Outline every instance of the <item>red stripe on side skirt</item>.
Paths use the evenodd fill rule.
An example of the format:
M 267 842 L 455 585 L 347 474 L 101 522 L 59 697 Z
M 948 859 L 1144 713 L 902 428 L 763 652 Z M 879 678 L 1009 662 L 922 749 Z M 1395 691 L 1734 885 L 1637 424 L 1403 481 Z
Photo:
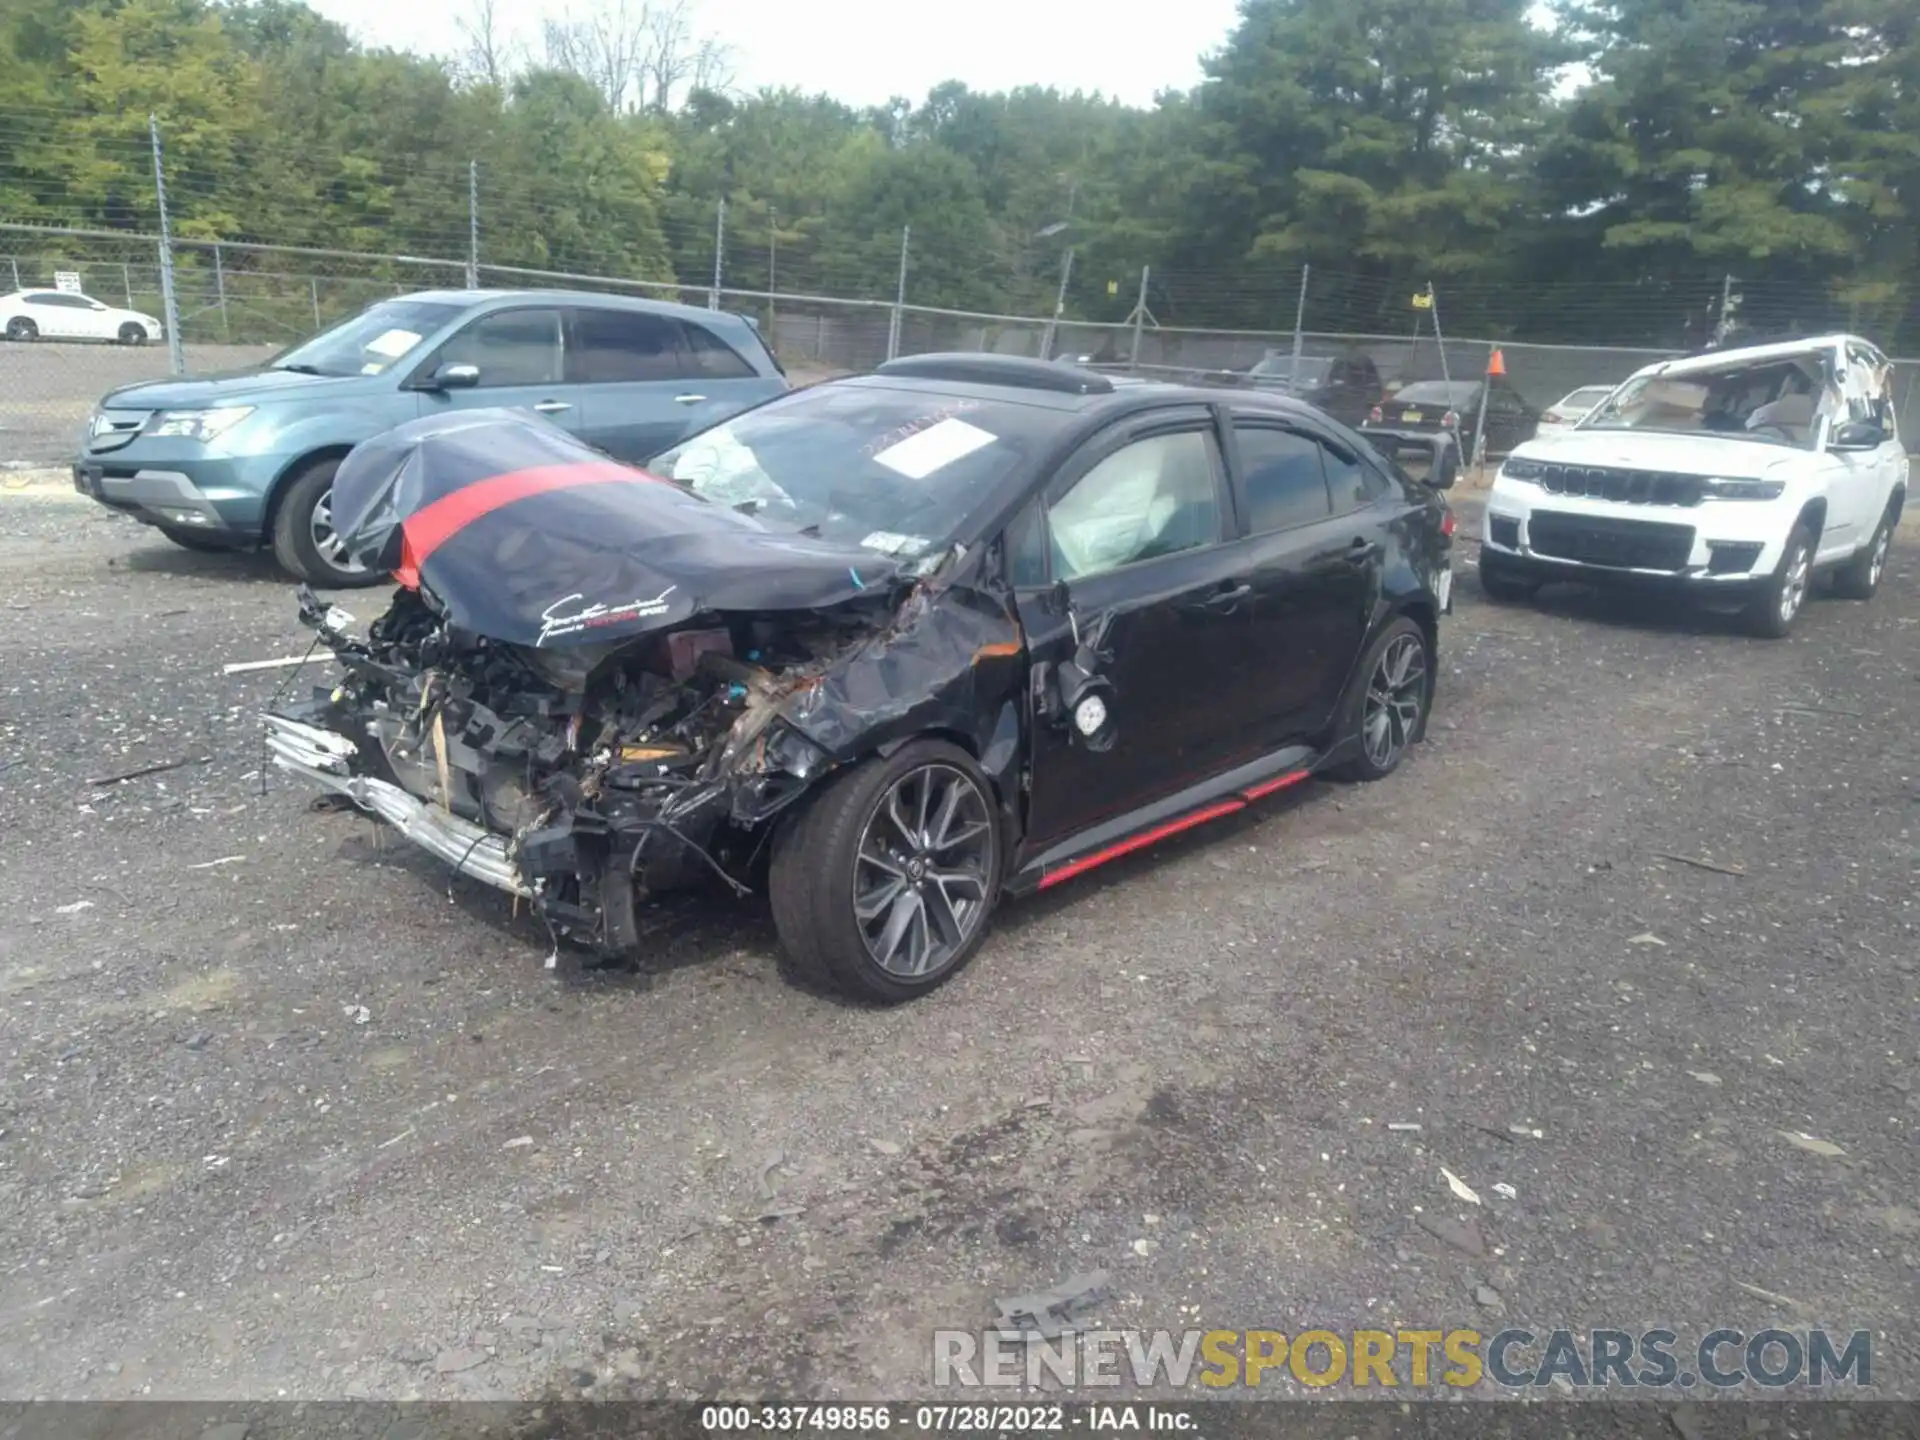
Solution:
M 592 461 L 539 467 L 494 476 L 459 489 L 420 509 L 403 521 L 403 555 L 397 578 L 407 588 L 417 588 L 419 569 L 436 549 L 466 526 L 489 513 L 538 494 L 605 483 L 634 482 L 660 483 L 651 475 L 611 461 Z
M 1047 874 L 1040 881 L 1037 888 L 1044 889 L 1067 880 L 1114 859 L 1149 846 L 1173 835 L 1244 808 L 1246 802 L 1238 798 L 1221 801 L 1166 823 L 1087 856 L 1074 860 Z
M 1254 801 L 1294 785 L 1311 778 L 1312 771 L 1302 770 L 1287 773 L 1260 783 L 1241 792 L 1243 798 L 1248 801 Z

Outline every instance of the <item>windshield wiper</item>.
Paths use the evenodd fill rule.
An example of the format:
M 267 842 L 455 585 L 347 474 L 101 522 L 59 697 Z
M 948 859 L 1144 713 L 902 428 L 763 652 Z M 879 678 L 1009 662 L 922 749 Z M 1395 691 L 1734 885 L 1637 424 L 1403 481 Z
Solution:
M 271 368 L 277 370 L 315 376 L 321 376 L 327 373 L 309 364 L 301 363 L 274 364 Z

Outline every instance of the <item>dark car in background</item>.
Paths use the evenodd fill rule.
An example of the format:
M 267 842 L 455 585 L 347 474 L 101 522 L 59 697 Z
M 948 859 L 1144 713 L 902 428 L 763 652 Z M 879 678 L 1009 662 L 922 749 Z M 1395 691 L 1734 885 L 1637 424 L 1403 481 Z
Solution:
M 406 421 L 481 407 L 524 407 L 613 457 L 635 462 L 789 387 L 753 323 L 731 313 L 584 291 L 425 291 L 381 301 L 248 372 L 141 383 L 109 392 L 93 415 L 73 472 L 76 488 L 196 551 L 270 547 L 285 570 L 328 587 L 373 583 L 383 578 L 351 559 L 334 524 L 331 490 L 334 471 L 356 444 Z
M 1383 397 L 1384 389 L 1379 372 L 1370 357 L 1357 353 L 1331 357 L 1271 352 L 1247 372 L 1246 383 L 1255 388 L 1277 390 L 1314 406 L 1350 427 L 1358 427 Z
M 1447 431 L 1457 436 L 1463 452 L 1471 447 L 1484 393 L 1487 397 L 1482 449 L 1489 454 L 1504 454 L 1533 436 L 1541 414 L 1508 385 L 1477 380 L 1423 380 L 1408 383 L 1373 408 L 1360 428 L 1379 428 L 1401 432 Z
M 897 1002 L 931 991 L 971 958 L 1000 896 L 1043 889 L 1326 772 L 1371 781 L 1393 772 L 1425 731 L 1452 582 L 1448 472 L 1423 485 L 1320 411 L 1275 395 L 1119 380 L 1052 361 L 931 354 L 788 393 L 629 468 L 530 418 L 499 411 L 418 419 L 362 446 L 341 467 L 335 491 L 343 536 L 359 560 L 401 584 L 363 640 L 309 592 L 301 608 L 344 672 L 266 719 L 275 762 L 383 817 L 449 866 L 526 900 L 555 931 L 612 957 L 640 950 L 649 901 L 706 879 L 743 894 L 764 883 L 785 953 L 798 971 L 860 997 Z

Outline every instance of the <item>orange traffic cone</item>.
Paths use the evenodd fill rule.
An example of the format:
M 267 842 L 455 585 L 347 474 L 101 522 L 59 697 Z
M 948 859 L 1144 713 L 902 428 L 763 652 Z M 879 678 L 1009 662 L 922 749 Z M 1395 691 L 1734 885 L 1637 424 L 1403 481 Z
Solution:
M 1492 350 L 1488 365 L 1487 371 L 1488 377 L 1504 377 L 1506 373 L 1503 352 L 1499 347 Z

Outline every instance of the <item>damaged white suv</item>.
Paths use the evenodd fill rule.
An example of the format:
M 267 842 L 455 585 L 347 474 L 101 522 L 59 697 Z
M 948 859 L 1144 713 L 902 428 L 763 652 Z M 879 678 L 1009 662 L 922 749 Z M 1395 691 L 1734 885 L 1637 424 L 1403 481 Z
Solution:
M 1839 595 L 1865 600 L 1877 591 L 1903 504 L 1909 468 L 1891 400 L 1891 363 L 1874 345 L 1853 335 L 1731 348 L 1646 367 L 1624 383 L 1571 430 L 1519 446 L 1501 466 L 1487 502 L 1480 562 L 1481 587 L 1494 600 L 1520 600 L 1552 581 L 1665 585 L 1739 609 L 1754 632 L 1775 638 L 1787 634 L 1818 574 L 1830 574 Z

